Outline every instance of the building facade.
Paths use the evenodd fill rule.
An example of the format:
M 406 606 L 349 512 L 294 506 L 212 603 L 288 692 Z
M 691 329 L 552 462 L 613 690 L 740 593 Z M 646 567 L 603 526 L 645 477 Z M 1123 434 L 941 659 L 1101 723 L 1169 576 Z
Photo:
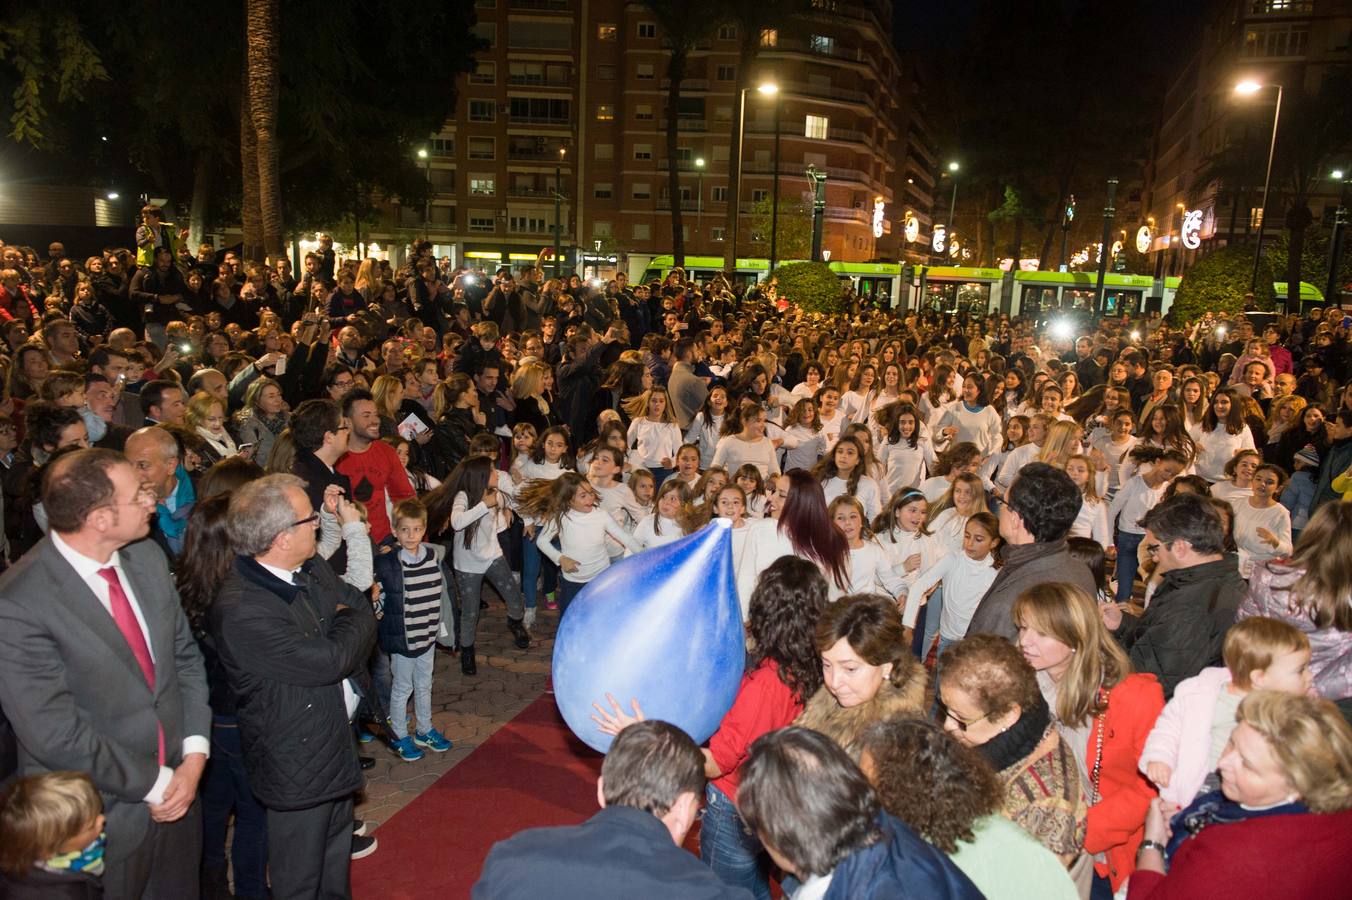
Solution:
M 918 70 L 893 49 L 890 0 L 813 0 L 811 14 L 745 42 L 734 24 L 715 27 L 691 52 L 677 113 L 678 139 L 674 160 L 667 146 L 668 53 L 658 24 L 645 5 L 621 0 L 478 0 L 475 32 L 488 46 L 460 85 L 456 116 L 428 143 L 425 165 L 435 196 L 425 208 L 394 208 L 370 238 L 377 243 L 406 241 L 409 231 L 428 234 L 440 254 L 487 266 L 524 263 L 552 250 L 557 220 L 566 271 L 633 269 L 673 248 L 671 203 L 681 204 L 686 255 L 723 256 L 728 245 L 730 203 L 738 202 L 738 257 L 769 255 L 766 213 L 774 198 L 777 143 L 779 216 L 802 218 L 812 205 L 807 166 L 826 173 L 823 247 L 831 260 L 892 262 L 920 257 L 927 242 L 936 170 Z M 739 146 L 735 112 L 744 101 L 740 198 L 731 165 Z M 790 247 L 779 258 L 798 257 L 804 225 L 780 228 Z M 911 254 L 903 233 L 908 212 L 921 226 Z M 673 165 L 680 175 L 675 199 L 668 176 Z M 775 84 L 773 95 L 757 90 L 761 84 Z M 742 60 L 746 44 L 754 48 L 752 59 Z

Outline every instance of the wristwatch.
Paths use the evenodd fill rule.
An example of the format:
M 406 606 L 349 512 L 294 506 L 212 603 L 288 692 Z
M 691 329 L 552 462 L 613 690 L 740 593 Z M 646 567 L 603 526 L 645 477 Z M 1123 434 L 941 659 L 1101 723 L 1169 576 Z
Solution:
M 1138 859 L 1142 852 L 1152 849 L 1158 851 L 1162 856 L 1166 850 L 1165 845 L 1152 840 L 1147 839 L 1142 841 L 1138 848 L 1137 855 Z

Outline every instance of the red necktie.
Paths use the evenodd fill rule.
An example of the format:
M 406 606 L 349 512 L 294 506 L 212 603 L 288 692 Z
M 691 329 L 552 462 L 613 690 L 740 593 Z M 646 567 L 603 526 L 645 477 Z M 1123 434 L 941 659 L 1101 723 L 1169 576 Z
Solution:
M 147 682 L 153 693 L 155 686 L 154 664 L 145 638 L 115 568 L 105 567 L 97 572 L 108 583 L 110 606 L 113 618 L 137 661 Z M 160 765 L 164 765 L 166 760 L 164 733 L 162 726 L 157 723 L 158 735 L 158 759 Z

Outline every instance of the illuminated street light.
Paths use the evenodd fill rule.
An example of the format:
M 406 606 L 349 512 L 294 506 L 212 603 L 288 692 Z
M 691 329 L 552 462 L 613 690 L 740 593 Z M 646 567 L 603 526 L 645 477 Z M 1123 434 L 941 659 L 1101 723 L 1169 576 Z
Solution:
M 117 191 L 111 191 L 107 193 L 106 198 L 107 200 L 112 201 L 119 199 L 120 195 Z
M 948 164 L 948 171 L 952 173 L 958 172 L 960 168 L 960 163 L 953 161 Z
M 764 95 L 774 95 L 778 93 L 779 89 L 778 85 L 775 82 L 762 82 L 757 88 L 758 92 Z
M 1249 79 L 1239 82 L 1235 87 L 1235 92 L 1241 95 L 1251 95 L 1256 93 L 1262 89 L 1263 85 L 1255 80 Z
M 1279 124 L 1283 93 L 1283 86 L 1276 83 L 1277 95 L 1261 205 L 1261 216 L 1258 224 L 1250 290 L 1256 290 L 1268 206 L 1271 177 Z M 1250 78 L 1238 83 L 1235 88 L 1236 93 L 1242 96 L 1251 96 L 1268 86 Z M 1288 299 L 1299 290 L 1298 285 L 1288 285 Z
M 417 152 L 418 158 L 423 159 L 428 159 L 429 155 L 427 148 L 420 148 Z

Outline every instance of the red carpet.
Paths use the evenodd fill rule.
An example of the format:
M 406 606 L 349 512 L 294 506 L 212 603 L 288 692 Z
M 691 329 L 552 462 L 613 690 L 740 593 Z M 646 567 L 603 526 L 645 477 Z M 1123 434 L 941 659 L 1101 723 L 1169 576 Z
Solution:
M 573 737 L 559 714 L 552 695 L 542 695 L 416 799 L 378 829 L 379 849 L 374 855 L 352 863 L 352 894 L 362 900 L 410 898 L 467 898 L 492 844 L 525 828 L 579 823 L 596 812 L 595 783 L 603 757 Z

